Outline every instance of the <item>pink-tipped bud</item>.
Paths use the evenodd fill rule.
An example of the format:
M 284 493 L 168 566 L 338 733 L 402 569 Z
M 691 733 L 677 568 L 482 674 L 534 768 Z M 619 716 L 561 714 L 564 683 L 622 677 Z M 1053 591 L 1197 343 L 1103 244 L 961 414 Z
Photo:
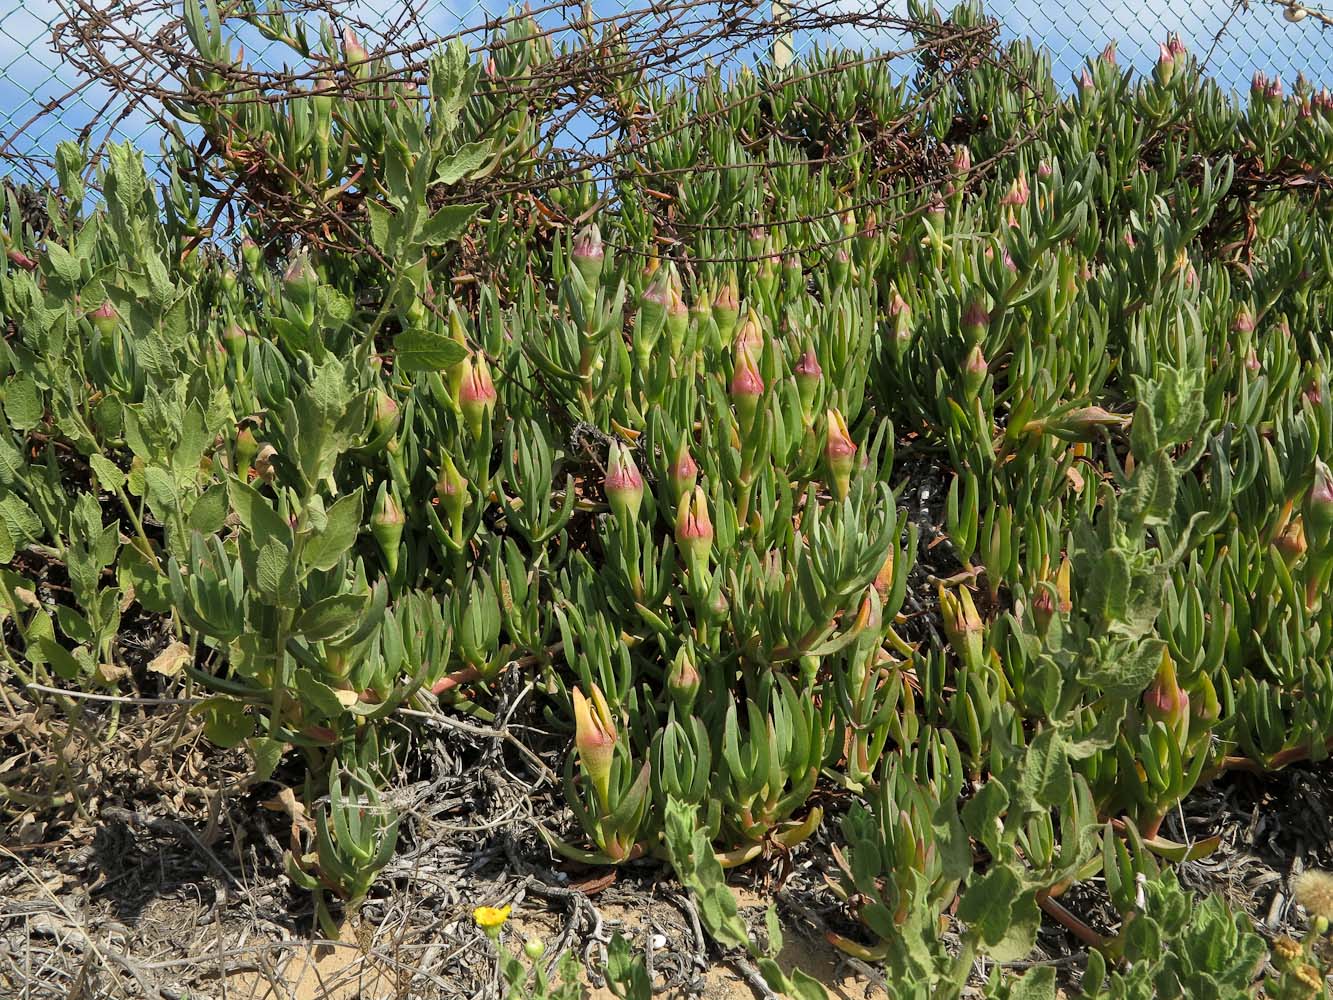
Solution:
M 1255 327 L 1255 322 L 1252 314 L 1246 306 L 1241 306 L 1236 315 L 1231 327 L 1232 331 L 1238 333 L 1249 333 L 1254 331 Z
M 803 352 L 794 369 L 794 373 L 803 412 L 808 423 L 823 373 L 814 349 L 808 346 Z
M 738 358 L 742 355 L 758 356 L 762 353 L 764 340 L 759 318 L 757 314 L 753 309 L 749 309 L 745 318 L 737 330 L 733 347 L 734 352 Z
M 119 315 L 113 304 L 108 300 L 104 300 L 102 304 L 88 314 L 93 326 L 102 337 L 108 337 L 115 332 L 119 324 Z M 224 330 L 223 338 L 225 343 L 227 334 Z
M 376 390 L 372 414 L 372 437 L 376 440 L 387 439 L 397 428 L 399 416 L 399 407 L 396 401 L 382 390 Z
M 748 433 L 753 424 L 756 411 L 765 389 L 765 384 L 755 363 L 752 351 L 740 349 L 737 353 L 735 369 L 730 385 L 730 392 L 738 417 L 742 433 Z
M 442 458 L 441 468 L 436 480 L 435 493 L 440 506 L 448 514 L 452 526 L 456 528 L 461 525 L 461 520 L 465 509 L 471 502 L 468 482 L 458 469 L 450 456 L 446 453 Z
M 1303 511 L 1307 540 L 1315 553 L 1321 557 L 1329 553 L 1330 543 L 1333 538 L 1333 473 L 1322 460 L 1316 459 L 1313 481 L 1304 503 Z
M 912 337 L 911 322 L 911 310 L 909 305 L 895 288 L 891 294 L 887 309 L 887 314 L 892 323 L 894 343 L 900 352 L 905 350 Z
M 667 311 L 672 301 L 672 293 L 668 271 L 660 267 L 640 297 L 640 306 L 641 320 L 636 332 L 645 346 L 654 342 L 665 324 Z
M 667 687 L 669 695 L 681 716 L 688 718 L 701 683 L 701 677 L 686 646 L 681 646 L 672 663 L 667 676 Z
M 283 275 L 283 282 L 286 289 L 293 297 L 304 300 L 312 299 L 317 289 L 318 279 L 307 254 L 303 252 L 291 260 Z
M 644 494 L 644 482 L 628 448 L 619 441 L 613 441 L 610 446 L 608 468 L 603 485 L 609 504 L 615 516 L 622 525 L 629 527 L 636 523 Z
M 988 366 L 980 345 L 974 345 L 968 355 L 964 367 L 964 385 L 966 397 L 970 399 L 976 396 L 983 385 L 988 372 Z
M 683 289 L 678 288 L 678 280 L 672 283 L 666 317 L 666 326 L 671 357 L 679 357 L 689 322 L 689 310 L 683 299 Z
M 1112 66 L 1117 65 L 1117 58 L 1116 45 L 1115 41 L 1111 41 L 1105 47 L 1100 56 L 1102 62 Z
M 11 248 L 6 251 L 6 256 L 10 263 L 23 270 L 32 271 L 37 269 L 38 265 L 37 261 L 23 252 L 15 248 Z
M 955 148 L 952 159 L 952 168 L 955 174 L 964 175 L 968 173 L 972 168 L 972 161 L 969 148 L 964 145 L 960 145 Z
M 1031 609 L 1039 634 L 1045 635 L 1055 615 L 1055 597 L 1052 589 L 1048 584 L 1039 583 L 1032 601 Z
M 721 286 L 712 303 L 713 320 L 717 326 L 723 346 L 730 345 L 739 317 L 739 303 L 737 281 L 734 272 Z
M 1187 737 L 1190 718 L 1190 704 L 1189 695 L 1178 683 L 1173 661 L 1168 651 L 1164 648 L 1157 673 L 1143 697 L 1144 712 L 1151 721 L 1162 723 L 1175 734 L 1182 746 Z
M 990 323 L 991 318 L 985 307 L 984 301 L 980 296 L 972 298 L 963 314 L 962 321 L 962 330 L 965 341 L 970 345 L 978 344 L 983 338 Z
M 234 358 L 243 357 L 248 343 L 248 335 L 245 329 L 235 322 L 230 322 L 224 329 L 221 336 L 222 343 L 229 354 Z
M 1244 362 L 1245 367 L 1248 372 L 1252 374 L 1257 374 L 1262 371 L 1262 365 L 1253 347 L 1248 349 Z
M 585 283 L 591 288 L 596 286 L 599 281 L 604 265 L 605 252 L 600 231 L 596 223 L 590 223 L 576 235 L 572 251 L 573 261 Z
M 830 408 L 827 412 L 827 425 L 825 449 L 825 458 L 834 494 L 839 501 L 845 499 L 850 489 L 850 477 L 855 466 L 856 446 L 850 435 L 845 419 L 838 409 Z
M 1037 177 L 1042 180 L 1050 179 L 1053 175 L 1053 169 L 1048 161 L 1044 160 L 1039 162 L 1037 169 Z
M 587 699 L 576 686 L 572 692 L 575 723 L 575 743 L 580 764 L 593 787 L 598 803 L 603 813 L 610 813 L 610 781 L 618 733 L 609 707 L 600 689 L 595 684 L 591 686 L 591 700 Z
M 714 537 L 714 530 L 709 514 L 707 499 L 702 488 L 697 485 L 692 491 L 683 495 L 679 503 L 675 527 L 675 535 L 678 548 L 684 553 L 687 565 L 692 576 L 700 576 L 706 571 Z
M 354 74 L 365 77 L 369 71 L 368 59 L 369 55 L 366 49 L 354 31 L 349 27 L 344 27 L 342 38 L 345 59 Z
M 1081 91 L 1090 91 L 1094 89 L 1095 84 L 1090 72 L 1087 68 L 1083 68 L 1079 77 L 1078 84 Z
M 689 452 L 686 440 L 683 438 L 669 467 L 667 477 L 673 497 L 678 500 L 685 494 L 693 490 L 697 483 L 698 473 L 698 467 Z
M 1025 205 L 1029 199 L 1030 191 L 1025 173 L 1020 172 L 1010 186 L 1001 200 L 1002 205 L 1013 207 Z
M 474 437 L 480 437 L 483 431 L 485 417 L 489 414 L 493 414 L 497 400 L 497 395 L 488 365 L 484 355 L 474 354 L 468 363 L 459 392 L 459 405 Z
M 247 479 L 251 466 L 259 452 L 259 444 L 251 428 L 247 425 L 240 428 L 237 432 L 233 452 L 236 474 L 243 479 Z

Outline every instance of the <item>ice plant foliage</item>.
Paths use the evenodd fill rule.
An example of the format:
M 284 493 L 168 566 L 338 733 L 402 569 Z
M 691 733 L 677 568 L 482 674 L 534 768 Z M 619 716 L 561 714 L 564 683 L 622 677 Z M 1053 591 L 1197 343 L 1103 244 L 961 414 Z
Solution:
M 1120 920 L 1094 929 L 1082 996 L 1248 995 L 1262 945 L 1215 902 L 1190 908 L 1164 866 L 1208 851 L 1208 835 L 1176 843 L 1167 818 L 1191 789 L 1231 767 L 1274 768 L 1326 754 L 1333 737 L 1333 396 L 1330 391 L 1333 97 L 1257 76 L 1247 103 L 1222 92 L 1173 38 L 1147 78 L 1119 66 L 1113 48 L 1089 60 L 1072 94 L 1053 85 L 1045 58 L 1023 43 L 943 69 L 924 40 L 916 87 L 846 53 L 817 53 L 797 72 L 710 73 L 691 88 L 645 80 L 629 58 L 606 61 L 636 146 L 616 166 L 614 199 L 585 179 L 555 184 L 535 83 L 557 54 L 550 35 L 523 16 L 477 60 L 452 43 L 409 72 L 350 32 L 315 36 L 279 12 L 262 15 L 263 30 L 335 86 L 248 98 L 229 34 L 214 5 L 185 4 L 200 87 L 232 99 L 169 107 L 210 141 L 171 152 L 168 184 L 154 185 L 134 149 L 114 145 L 94 167 L 62 145 L 48 223 L 37 229 L 9 193 L 1 204 L 0 555 L 7 666 L 23 683 L 114 692 L 132 680 L 119 637 L 123 615 L 158 616 L 181 637 L 159 684 L 188 683 L 206 737 L 249 754 L 257 780 L 303 765 L 314 831 L 289 854 L 290 878 L 317 895 L 320 920 L 362 900 L 395 847 L 398 820 L 379 798 L 403 730 L 427 708 L 486 720 L 517 690 L 545 717 L 532 751 L 555 763 L 573 819 L 539 818 L 550 847 L 588 865 L 669 862 L 696 896 L 709 933 L 758 955 L 723 881 L 737 864 L 781 864 L 813 834 L 836 848 L 830 882 L 859 928 L 834 936 L 843 951 L 883 963 L 894 997 L 957 996 L 979 954 L 997 969 L 1029 957 L 1043 914 L 1070 922 L 1058 898 L 1079 880 L 1100 879 Z M 231 189 L 242 243 L 201 251 L 207 200 Z M 1312 955 L 1295 944 L 1275 959 L 1271 995 L 1307 996 Z M 996 975 L 993 996 L 1054 996 L 1051 968 Z M 880 155 L 886 137 L 934 163 L 926 186 Z M 819 995 L 766 957 L 757 959 L 772 990 Z M 282 215 L 254 209 L 266 183 L 281 175 Z M 481 199 L 477 185 L 497 177 L 528 198 Z M 982 38 L 980 11 L 962 6 L 950 22 Z M 333 209 L 341 221 L 313 240 L 301 224 Z M 59 595 L 33 578 L 42 562 L 61 564 Z M 253 149 L 281 157 L 280 174 L 258 176 Z M 508 913 L 478 909 L 477 924 L 496 930 Z

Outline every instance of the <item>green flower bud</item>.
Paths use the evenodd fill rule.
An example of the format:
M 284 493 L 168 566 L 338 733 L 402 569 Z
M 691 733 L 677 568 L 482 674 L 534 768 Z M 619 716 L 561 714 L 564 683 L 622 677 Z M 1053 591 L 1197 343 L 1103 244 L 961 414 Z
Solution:
M 441 468 L 436 480 L 435 491 L 439 506 L 448 514 L 452 526 L 456 529 L 461 526 L 462 516 L 465 509 L 471 502 L 468 482 L 461 474 L 450 456 L 446 453 L 442 458 Z
M 383 483 L 378 493 L 371 520 L 371 530 L 380 548 L 390 575 L 396 574 L 399 557 L 399 548 L 405 524 L 405 517 L 399 504 Z
M 683 718 L 688 718 L 701 684 L 701 678 L 696 668 L 687 646 L 681 646 L 673 660 L 667 676 L 667 684 L 668 692 L 679 715 Z
M 722 346 L 729 346 L 739 318 L 739 297 L 736 276 L 733 271 L 719 290 L 712 304 L 712 314 L 719 331 Z

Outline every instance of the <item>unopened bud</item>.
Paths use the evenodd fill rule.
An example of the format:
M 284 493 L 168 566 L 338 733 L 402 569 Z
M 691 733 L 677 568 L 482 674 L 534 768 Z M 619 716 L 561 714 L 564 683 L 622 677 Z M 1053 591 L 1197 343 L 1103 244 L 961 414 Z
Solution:
M 482 433 L 486 416 L 493 415 L 497 399 L 497 395 L 485 356 L 480 354 L 475 354 L 469 363 L 460 388 L 459 399 L 460 407 L 474 437 L 479 438 Z
M 21 269 L 31 271 L 36 270 L 38 266 L 37 261 L 23 252 L 15 248 L 9 248 L 6 252 L 6 256 L 10 263 Z
M 369 73 L 369 54 L 353 30 L 345 26 L 342 37 L 345 59 L 354 74 L 363 77 Z
M 676 543 L 683 553 L 692 576 L 701 576 L 706 571 L 714 537 L 714 530 L 709 514 L 706 496 L 702 488 L 696 486 L 692 492 L 683 495 L 679 504 L 675 528 Z
M 381 485 L 371 519 L 371 530 L 385 560 L 386 566 L 390 575 L 395 574 L 398 565 L 400 544 L 405 524 L 405 517 L 398 502 L 385 486 Z
M 644 493 L 643 479 L 627 447 L 618 441 L 613 441 L 610 446 L 608 468 L 603 486 L 609 505 L 619 522 L 626 527 L 632 527 L 637 520 Z
M 717 293 L 712 304 L 713 319 L 718 328 L 723 346 L 729 346 L 739 318 L 739 303 L 736 277 L 733 272 Z
M 808 424 L 813 406 L 822 378 L 822 370 L 813 347 L 808 346 L 803 352 L 794 369 L 794 373 L 803 412 Z
M 687 646 L 682 645 L 673 660 L 667 676 L 667 686 L 668 692 L 679 714 L 683 717 L 688 717 L 701 684 L 701 678 L 691 656 Z
M 672 460 L 668 470 L 667 478 L 670 486 L 673 499 L 679 500 L 683 495 L 693 490 L 697 482 L 698 468 L 690 454 L 686 440 L 682 439 Z
M 825 458 L 834 495 L 839 500 L 845 499 L 850 489 L 850 477 L 855 464 L 856 446 L 850 435 L 844 417 L 837 408 L 830 408 L 827 412 L 827 425 L 825 451 Z
M 104 300 L 102 304 L 88 314 L 93 326 L 103 338 L 111 336 L 116 330 L 119 324 L 119 315 L 113 304 L 108 300 Z M 227 335 L 224 331 L 224 342 Z
M 986 360 L 979 344 L 973 346 L 967 357 L 964 367 L 964 387 L 967 398 L 973 398 L 978 394 L 986 378 L 988 371 L 988 366 Z
M 1307 541 L 1316 554 L 1322 557 L 1329 554 L 1330 541 L 1333 536 L 1333 472 L 1320 460 L 1316 459 L 1313 482 L 1306 497 L 1303 510 Z
M 730 391 L 742 433 L 747 435 L 753 426 L 756 411 L 765 389 L 765 385 L 750 350 L 739 349 L 737 353 L 735 369 L 730 385 Z
M 984 300 L 979 296 L 973 298 L 969 303 L 962 317 L 962 330 L 965 341 L 970 345 L 978 344 L 984 337 L 991 318 L 985 307 Z
M 572 691 L 575 724 L 575 744 L 581 766 L 592 785 L 599 805 L 604 814 L 610 812 L 610 780 L 618 734 L 611 712 L 600 689 L 595 684 L 590 687 L 591 699 L 585 698 L 577 686 Z
M 464 509 L 472 502 L 468 487 L 468 481 L 461 474 L 450 456 L 446 452 L 443 456 L 440 470 L 436 480 L 435 491 L 440 506 L 448 515 L 452 525 L 456 528 L 460 525 Z
M 1143 697 L 1144 712 L 1151 721 L 1164 723 L 1170 731 L 1176 734 L 1181 744 L 1187 739 L 1189 722 L 1190 702 L 1188 694 L 1178 683 L 1173 661 L 1168 650 L 1164 648 L 1157 673 Z
M 377 440 L 385 439 L 393 433 L 397 428 L 399 416 L 399 407 L 395 400 L 382 390 L 376 390 L 372 418 L 372 430 L 373 438 Z
M 953 647 L 967 666 L 975 668 L 983 662 L 983 623 L 967 588 L 962 586 L 956 594 L 940 586 L 938 592 L 944 629 Z
M 604 249 L 599 227 L 594 223 L 590 223 L 576 236 L 572 252 L 573 261 L 585 283 L 591 288 L 598 284 L 604 265 Z

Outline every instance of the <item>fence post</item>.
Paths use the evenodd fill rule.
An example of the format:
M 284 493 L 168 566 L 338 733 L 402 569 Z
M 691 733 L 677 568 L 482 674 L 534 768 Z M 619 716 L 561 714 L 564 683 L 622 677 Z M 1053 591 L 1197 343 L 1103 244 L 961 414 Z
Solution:
M 788 17 L 786 6 L 783 0 L 772 0 L 772 15 L 775 32 L 772 54 L 772 60 L 775 67 L 779 69 L 784 69 L 789 65 L 792 55 L 791 35 L 788 31 L 784 30 Z

